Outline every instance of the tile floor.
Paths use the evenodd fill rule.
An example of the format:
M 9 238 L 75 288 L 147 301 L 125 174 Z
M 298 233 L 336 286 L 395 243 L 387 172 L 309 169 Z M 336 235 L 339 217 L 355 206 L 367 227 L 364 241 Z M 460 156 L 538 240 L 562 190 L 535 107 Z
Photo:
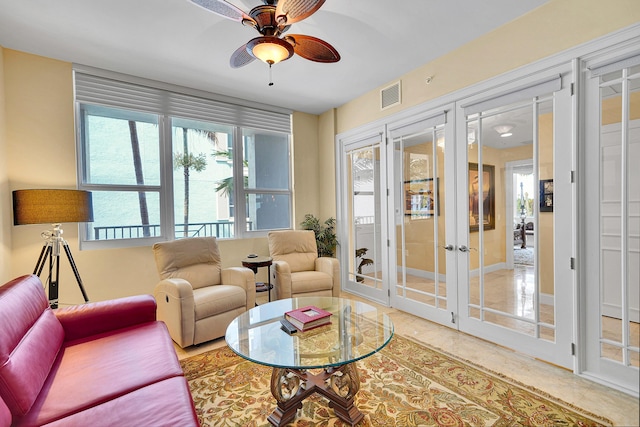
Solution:
M 576 406 L 612 420 L 615 426 L 640 426 L 640 400 L 626 394 L 580 377 L 567 370 L 540 361 L 530 357 L 471 336 L 394 309 L 386 307 L 378 307 L 386 312 L 394 322 L 396 333 L 405 337 L 409 337 L 485 367 L 495 372 L 503 374 L 520 382 L 536 388 Z M 201 345 L 183 349 L 176 346 L 178 357 L 182 359 L 211 349 L 225 346 L 224 337 Z M 343 292 L 342 297 L 360 299 L 356 296 Z M 259 296 L 259 302 L 266 303 L 266 297 Z

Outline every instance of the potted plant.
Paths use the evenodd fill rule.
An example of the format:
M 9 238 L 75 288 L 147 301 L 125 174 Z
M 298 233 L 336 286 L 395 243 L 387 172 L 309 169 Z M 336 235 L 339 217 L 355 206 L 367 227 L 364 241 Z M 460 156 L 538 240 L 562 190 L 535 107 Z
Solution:
M 355 250 L 355 255 L 358 260 L 359 257 L 360 261 L 357 267 L 357 274 L 356 278 L 357 282 L 363 282 L 364 278 L 362 275 L 362 268 L 367 265 L 371 265 L 375 262 L 371 259 L 363 257 L 367 252 L 369 248 L 360 248 Z
M 304 221 L 300 224 L 304 230 L 313 230 L 314 232 L 317 244 L 318 256 L 334 257 L 337 244 L 337 237 L 335 231 L 335 218 L 329 218 L 321 224 L 320 220 L 311 214 L 306 214 Z

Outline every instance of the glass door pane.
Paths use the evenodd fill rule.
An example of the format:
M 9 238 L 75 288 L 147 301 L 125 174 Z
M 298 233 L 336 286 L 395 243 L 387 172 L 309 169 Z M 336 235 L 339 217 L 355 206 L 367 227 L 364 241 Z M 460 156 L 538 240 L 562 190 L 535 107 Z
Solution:
M 586 194 L 582 218 L 585 224 L 584 243 L 586 249 L 581 270 L 584 278 L 586 312 L 584 334 L 586 356 L 581 359 L 581 371 L 591 377 L 628 392 L 638 394 L 640 380 L 640 171 L 637 166 L 640 162 L 640 65 L 623 68 L 629 62 L 620 62 L 618 71 L 612 63 L 604 71 L 596 69 L 586 82 L 585 103 L 587 123 L 592 124 L 585 136 L 585 172 L 583 177 Z
M 346 210 L 349 238 L 347 244 L 342 247 L 347 250 L 348 263 L 347 280 L 346 288 L 355 293 L 363 295 L 385 304 L 388 303 L 387 287 L 383 284 L 381 264 L 382 260 L 381 227 L 380 166 L 381 159 L 380 140 L 377 138 L 350 150 L 345 153 L 346 179 L 347 188 L 346 195 Z
M 600 236 L 601 240 L 600 259 L 602 282 L 600 328 L 600 357 L 627 366 L 640 367 L 639 349 L 640 345 L 639 313 L 640 261 L 640 174 L 635 166 L 640 158 L 640 66 L 602 75 L 600 89 L 601 102 L 600 177 Z
M 393 180 L 395 199 L 394 215 L 395 219 L 395 252 L 390 253 L 390 258 L 395 257 L 395 263 L 392 262 L 391 271 L 395 271 L 394 289 L 391 289 L 394 306 L 412 312 L 430 309 L 444 311 L 448 310 L 447 295 L 446 257 L 444 248 L 446 217 L 444 184 L 445 156 L 444 151 L 445 135 L 444 124 L 411 134 L 404 135 L 393 138 L 394 175 Z M 433 320 L 438 320 L 435 313 L 431 313 L 426 316 Z
M 465 142 L 466 156 L 458 159 L 460 169 L 468 171 L 466 176 L 458 175 L 463 181 L 457 186 L 460 192 L 459 201 L 467 209 L 468 241 L 457 249 L 466 259 L 465 284 L 461 313 L 461 330 L 475 334 L 563 366 L 571 367 L 570 343 L 565 341 L 571 338 L 571 318 L 563 322 L 562 339 L 559 339 L 557 312 L 566 295 L 555 288 L 559 273 L 563 278 L 571 272 L 569 267 L 559 272 L 555 262 L 559 242 L 566 247 L 570 239 L 558 237 L 556 226 L 558 219 L 554 187 L 558 167 L 557 156 L 565 156 L 555 142 L 557 133 L 570 128 L 559 125 L 554 109 L 555 103 L 568 103 L 569 91 L 565 90 L 466 115 Z M 563 201 L 562 219 L 571 217 L 570 186 L 568 182 L 562 185 Z
M 553 118 L 551 101 L 547 99 L 507 106 L 471 117 L 468 121 L 467 130 L 469 137 L 467 148 L 469 175 L 469 317 L 510 329 L 529 336 L 555 341 L 554 305 L 553 188 Z M 507 266 L 506 258 L 513 259 L 512 265 Z M 513 163 L 518 164 L 517 168 L 507 167 Z

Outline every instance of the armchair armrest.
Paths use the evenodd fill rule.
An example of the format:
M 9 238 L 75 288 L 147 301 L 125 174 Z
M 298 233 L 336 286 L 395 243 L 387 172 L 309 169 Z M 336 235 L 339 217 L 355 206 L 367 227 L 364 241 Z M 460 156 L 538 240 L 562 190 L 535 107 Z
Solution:
M 222 274 L 221 278 L 222 284 L 238 286 L 245 290 L 247 297 L 246 305 L 247 311 L 255 306 L 256 291 L 255 284 L 255 275 L 251 269 L 244 267 L 229 267 L 222 270 Z
M 60 308 L 54 311 L 65 332 L 65 342 L 109 331 L 149 322 L 156 320 L 156 303 L 152 295 L 140 295 L 112 300 L 84 304 L 76 306 Z
M 333 282 L 332 293 L 333 297 L 339 297 L 341 288 L 340 266 L 337 258 L 329 257 L 318 257 L 315 262 L 315 267 L 316 271 L 324 272 L 325 273 L 332 277 Z
M 275 279 L 274 281 L 275 297 L 277 300 L 282 299 L 291 298 L 292 294 L 291 279 L 291 270 L 289 265 L 286 261 L 278 260 L 274 260 L 272 266 L 273 272 Z
M 189 282 L 183 279 L 174 278 L 172 279 L 166 279 L 162 280 L 156 285 L 154 294 L 158 294 L 160 292 L 166 293 L 169 296 L 180 300 L 185 299 L 191 299 L 193 302 L 193 288 Z
M 177 343 L 183 348 L 194 343 L 195 317 L 195 305 L 193 293 L 193 288 L 189 282 L 183 279 L 175 278 L 161 280 L 154 289 L 154 296 L 158 305 L 158 319 L 162 321 L 166 324 L 172 338 Z

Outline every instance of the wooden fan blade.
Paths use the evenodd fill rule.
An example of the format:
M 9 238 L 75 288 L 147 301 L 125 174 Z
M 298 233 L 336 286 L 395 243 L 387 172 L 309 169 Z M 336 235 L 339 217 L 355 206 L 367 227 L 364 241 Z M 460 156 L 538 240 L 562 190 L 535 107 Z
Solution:
M 302 20 L 313 14 L 324 4 L 325 0 L 279 0 L 277 4 L 275 14 L 276 22 L 280 25 L 289 25 Z
M 253 19 L 240 9 L 224 0 L 190 0 L 195 4 L 228 19 L 240 22 L 247 20 L 253 21 Z
M 255 58 L 247 52 L 246 44 L 240 47 L 231 55 L 230 62 L 230 66 L 233 68 L 239 68 L 248 64 L 252 62 Z
M 295 34 L 297 35 L 289 35 L 283 38 L 292 45 L 295 53 L 304 58 L 315 62 L 330 63 L 337 62 L 340 60 L 340 56 L 335 48 L 325 41 L 311 36 Z

